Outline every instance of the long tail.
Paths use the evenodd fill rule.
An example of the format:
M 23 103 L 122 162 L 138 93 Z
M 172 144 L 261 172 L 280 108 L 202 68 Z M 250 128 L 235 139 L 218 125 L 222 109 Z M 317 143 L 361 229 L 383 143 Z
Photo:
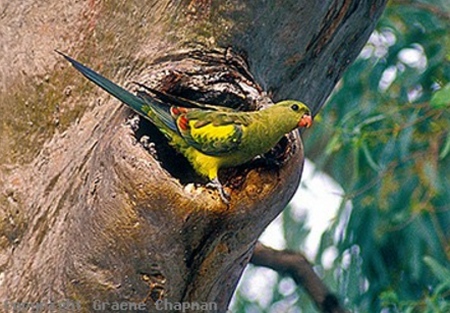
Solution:
M 151 99 L 148 97 L 144 99 L 133 94 L 114 83 L 108 79 L 61 52 L 57 50 L 54 50 L 68 61 L 80 72 L 87 78 L 112 95 L 122 102 L 128 105 L 135 111 L 145 117 L 150 119 L 156 126 L 163 127 L 159 122 L 160 121 L 167 127 L 176 132 L 176 127 L 170 113 L 170 106 Z M 157 121 L 155 118 L 156 115 Z

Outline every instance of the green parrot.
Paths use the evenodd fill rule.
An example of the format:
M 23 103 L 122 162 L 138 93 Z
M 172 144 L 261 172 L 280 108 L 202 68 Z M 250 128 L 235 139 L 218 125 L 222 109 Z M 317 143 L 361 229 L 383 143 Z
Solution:
M 228 204 L 229 198 L 218 178 L 218 169 L 228 167 L 233 167 L 247 162 L 258 156 L 267 152 L 277 144 L 284 135 L 299 127 L 309 128 L 312 124 L 311 110 L 300 101 L 288 100 L 282 101 L 260 111 L 240 112 L 228 108 L 193 102 L 165 94 L 138 84 L 150 93 L 140 91 L 135 95 L 131 93 L 61 52 L 57 51 L 87 78 L 130 107 L 139 114 L 153 123 L 168 139 L 170 144 L 179 152 L 185 156 L 198 174 L 209 179 L 208 185 L 217 189 L 223 201 Z

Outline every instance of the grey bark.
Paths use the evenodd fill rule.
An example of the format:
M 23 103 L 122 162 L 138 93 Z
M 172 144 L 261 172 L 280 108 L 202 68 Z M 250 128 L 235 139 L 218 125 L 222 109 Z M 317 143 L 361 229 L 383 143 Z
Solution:
M 170 93 L 198 100 L 252 109 L 286 98 L 294 98 L 306 103 L 317 113 L 342 74 L 364 45 L 385 5 L 385 0 L 361 1 L 236 1 L 48 1 L 0 1 L 1 42 L 0 67 L 1 146 L 0 157 L 1 208 L 0 213 L 0 303 L 5 311 L 15 303 L 41 303 L 68 300 L 79 303 L 83 312 L 92 312 L 94 301 L 144 303 L 148 312 L 155 312 L 155 300 L 165 299 L 169 302 L 216 302 L 219 312 L 225 312 L 239 278 L 250 258 L 258 236 L 286 205 L 298 186 L 304 157 L 300 136 L 292 133 L 272 154 L 282 165 L 276 167 L 261 160 L 220 173 L 233 198 L 228 208 L 218 198 L 179 156 L 175 156 L 159 133 L 143 121 L 136 132 L 125 121 L 130 112 L 121 104 L 87 82 L 52 50 L 57 48 L 77 58 L 123 86 L 133 90 L 133 81 L 143 82 Z M 149 150 L 135 142 L 145 135 L 153 143 Z

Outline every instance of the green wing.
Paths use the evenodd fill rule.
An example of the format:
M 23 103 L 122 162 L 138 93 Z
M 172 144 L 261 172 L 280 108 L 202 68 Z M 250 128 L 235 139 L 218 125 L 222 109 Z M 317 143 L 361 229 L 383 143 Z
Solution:
M 238 150 L 246 128 L 250 124 L 250 119 L 246 113 L 234 113 L 195 110 L 190 111 L 177 117 L 177 127 L 181 136 L 189 145 L 206 154 L 216 156 L 226 154 Z

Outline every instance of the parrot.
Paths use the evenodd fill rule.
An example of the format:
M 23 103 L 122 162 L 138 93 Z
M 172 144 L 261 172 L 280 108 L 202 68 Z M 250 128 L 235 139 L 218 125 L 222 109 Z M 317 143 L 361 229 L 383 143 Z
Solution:
M 272 149 L 285 135 L 298 128 L 309 128 L 312 124 L 311 110 L 302 102 L 294 100 L 283 100 L 261 110 L 253 111 L 239 111 L 221 106 L 199 103 L 160 92 L 149 88 L 144 85 L 136 83 L 148 92 L 138 91 L 135 95 L 63 53 L 57 50 L 55 51 L 61 55 L 77 70 L 91 81 L 128 106 L 137 113 L 151 122 L 161 131 L 171 145 L 189 161 L 196 173 L 209 180 L 207 186 L 216 189 L 224 203 L 229 204 L 230 196 L 224 189 L 218 177 L 218 172 L 220 168 L 234 167 L 248 162 Z

